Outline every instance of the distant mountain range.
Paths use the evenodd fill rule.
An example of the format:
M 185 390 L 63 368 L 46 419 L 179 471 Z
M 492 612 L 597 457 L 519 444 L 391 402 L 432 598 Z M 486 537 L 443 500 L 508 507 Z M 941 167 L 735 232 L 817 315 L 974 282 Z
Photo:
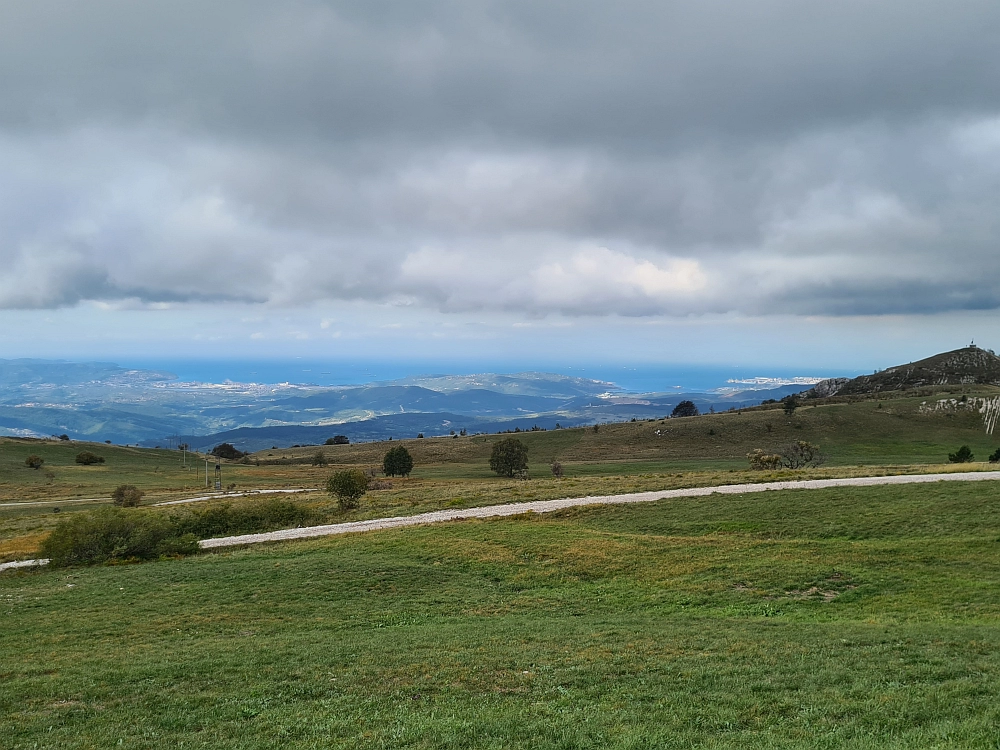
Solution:
M 175 445 L 183 441 L 198 449 L 229 441 L 244 450 L 321 442 L 334 434 L 346 434 L 352 441 L 448 434 L 453 431 L 492 432 L 509 429 L 551 428 L 666 416 L 681 400 L 691 400 L 703 411 L 745 407 L 800 391 L 809 386 L 800 384 L 743 392 L 628 394 L 612 383 L 548 373 L 536 373 L 423 376 L 357 386 L 331 387 L 314 385 L 181 382 L 171 373 L 123 368 L 111 363 L 74 363 L 37 360 L 0 360 L 0 434 L 31 436 L 68 435 L 74 439 L 148 445 Z

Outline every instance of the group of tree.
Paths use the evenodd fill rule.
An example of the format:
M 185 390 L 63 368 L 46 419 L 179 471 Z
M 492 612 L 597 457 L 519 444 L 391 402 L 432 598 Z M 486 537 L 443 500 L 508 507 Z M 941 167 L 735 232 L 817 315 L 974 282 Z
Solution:
M 329 438 L 325 441 L 325 445 L 345 445 L 350 443 L 349 438 L 344 435 L 336 435 Z
M 237 460 L 245 457 L 247 453 L 240 451 L 231 444 L 229 443 L 223 443 L 214 447 L 211 452 L 211 455 L 221 459 L 232 460 Z

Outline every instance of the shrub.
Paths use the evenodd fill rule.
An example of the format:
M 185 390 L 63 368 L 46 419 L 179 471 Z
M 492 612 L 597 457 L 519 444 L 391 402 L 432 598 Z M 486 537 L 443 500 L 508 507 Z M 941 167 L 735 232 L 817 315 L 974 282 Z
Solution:
M 49 559 L 52 566 L 85 565 L 120 560 L 135 560 L 152 559 L 165 555 L 190 554 L 198 550 L 197 542 L 192 535 L 181 536 L 167 518 L 159 514 L 111 507 L 104 507 L 89 513 L 78 513 L 61 520 L 41 545 L 41 554 Z
M 84 451 L 76 455 L 75 461 L 77 464 L 86 465 L 101 464 L 105 463 L 105 458 L 88 451 Z
M 63 434 L 59 435 L 59 440 L 62 441 L 69 441 L 70 439 L 68 435 L 69 434 Z
M 989 457 L 989 463 L 996 463 L 1000 462 L 1000 448 L 997 448 Z
M 398 446 L 389 450 L 385 455 L 383 461 L 383 472 L 388 476 L 407 476 L 411 473 L 414 463 L 412 457 L 408 451 L 404 446 Z
M 782 456 L 779 454 L 767 454 L 761 449 L 757 449 L 747 454 L 751 470 L 773 470 L 782 467 Z
M 512 477 L 518 476 L 525 477 L 528 469 L 527 454 L 527 447 L 519 440 L 515 438 L 506 438 L 494 444 L 489 462 L 490 469 L 501 476 Z
M 949 453 L 948 456 L 949 461 L 953 463 L 963 463 L 972 462 L 974 459 L 974 455 L 969 446 L 963 445 L 954 453 Z
M 792 443 L 783 448 L 780 455 L 784 466 L 791 469 L 820 466 L 825 460 L 825 455 L 821 453 L 819 447 L 808 442 L 800 440 Z
M 564 473 L 563 468 L 560 462 L 556 461 L 551 466 L 551 471 L 554 477 L 558 478 L 562 478 Z
M 328 479 L 326 488 L 329 493 L 337 498 L 338 504 L 342 511 L 358 507 L 360 498 L 366 493 L 368 484 L 368 478 L 364 472 L 358 469 L 337 471 Z
M 781 400 L 783 407 L 784 413 L 789 416 L 793 415 L 799 404 L 798 400 L 795 395 L 789 395 Z
M 134 507 L 138 506 L 144 494 L 143 492 L 133 485 L 124 484 L 116 487 L 112 494 L 112 498 L 114 505 L 121 507 Z
M 234 505 L 228 502 L 188 509 L 170 518 L 178 534 L 190 533 L 198 538 L 205 538 L 262 531 L 306 525 L 320 520 L 319 513 L 292 501 L 275 498 L 266 498 L 252 501 L 247 501 Z
M 236 460 L 242 458 L 247 455 L 247 454 L 237 449 L 230 443 L 223 443 L 212 448 L 211 454 L 216 457 L 229 460 Z
M 33 454 L 28 456 L 25 460 L 25 465 L 33 469 L 40 469 L 44 463 L 44 459 L 37 455 Z
M 318 450 L 312 457 L 312 466 L 326 466 L 328 462 L 323 452 Z
M 686 417 L 697 416 L 699 415 L 699 411 L 696 405 L 691 400 L 683 400 L 676 405 L 672 411 L 670 417 Z
M 336 445 L 349 444 L 349 438 L 344 435 L 336 435 L 336 436 L 329 438 L 325 441 L 325 445 Z

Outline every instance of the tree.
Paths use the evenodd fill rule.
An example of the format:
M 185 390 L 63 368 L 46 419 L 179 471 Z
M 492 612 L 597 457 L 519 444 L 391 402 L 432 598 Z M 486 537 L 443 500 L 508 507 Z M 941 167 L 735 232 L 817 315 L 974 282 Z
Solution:
M 799 402 L 794 394 L 786 397 L 781 400 L 785 414 L 788 416 L 792 416 L 799 405 Z
M 564 474 L 563 468 L 560 462 L 556 461 L 551 465 L 551 471 L 554 477 L 558 478 L 562 478 Z
M 691 400 L 685 400 L 680 402 L 676 405 L 671 413 L 670 417 L 690 417 L 699 415 L 699 411 L 696 405 Z
M 329 493 L 337 498 L 340 509 L 344 511 L 358 507 L 360 498 L 366 493 L 368 485 L 368 478 L 363 470 L 357 469 L 350 469 L 336 472 L 328 479 L 326 488 Z
M 101 464 L 105 463 L 105 458 L 88 451 L 83 451 L 75 456 L 75 461 L 77 464 L 86 465 Z
M 231 443 L 223 443 L 212 448 L 211 455 L 216 457 L 231 460 L 236 460 L 242 458 L 247 455 L 247 454 L 238 450 Z
M 59 440 L 62 441 L 69 441 L 70 439 L 68 435 L 69 434 L 63 434 L 59 435 Z
M 137 507 L 145 494 L 133 485 L 124 484 L 116 487 L 112 494 L 112 498 L 114 505 L 122 507 Z
M 1000 462 L 1000 448 L 997 448 L 989 457 L 989 463 L 996 463 Z
M 385 455 L 383 461 L 383 472 L 388 476 L 408 476 L 412 470 L 414 463 L 412 457 L 408 451 L 404 446 L 398 446 L 389 450 Z
M 325 441 L 325 445 L 338 445 L 349 444 L 349 438 L 344 435 L 337 435 L 329 438 Z
M 499 475 L 509 477 L 526 476 L 528 467 L 527 456 L 527 447 L 519 440 L 515 438 L 506 438 L 494 444 L 489 462 L 490 469 Z
M 963 445 L 954 453 L 949 453 L 948 456 L 949 461 L 953 463 L 963 463 L 972 462 L 974 459 L 974 455 L 969 446 Z
M 37 455 L 33 454 L 28 456 L 25 460 L 25 465 L 33 469 L 40 469 L 44 463 L 44 459 Z
M 328 463 L 326 457 L 322 451 L 317 451 L 312 458 L 312 466 L 326 466 Z

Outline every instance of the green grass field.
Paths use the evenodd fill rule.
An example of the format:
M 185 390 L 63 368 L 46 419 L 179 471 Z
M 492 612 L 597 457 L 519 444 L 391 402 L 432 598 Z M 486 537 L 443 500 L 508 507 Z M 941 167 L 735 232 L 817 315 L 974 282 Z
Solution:
M 665 501 L 647 506 L 582 509 L 551 515 L 452 524 L 261 547 L 144 564 L 10 573 L 0 576 L 0 744 L 5 748 L 61 747 L 366 748 L 996 748 L 1000 738 L 1000 494 L 991 482 L 784 492 Z

